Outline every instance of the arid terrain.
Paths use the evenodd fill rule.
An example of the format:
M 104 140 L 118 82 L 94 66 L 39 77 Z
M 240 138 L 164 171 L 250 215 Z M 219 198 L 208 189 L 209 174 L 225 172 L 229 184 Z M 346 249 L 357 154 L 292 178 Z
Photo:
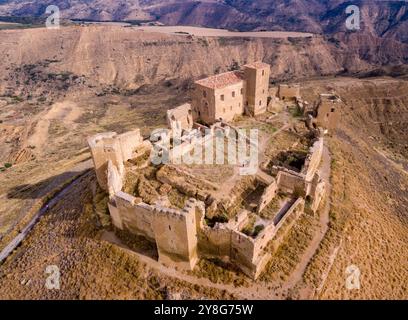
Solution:
M 407 44 L 395 37 L 381 38 L 373 35 L 343 34 L 331 37 L 320 35 L 302 37 L 282 35 L 276 38 L 240 37 L 205 37 L 201 35 L 156 33 L 127 26 L 89 25 L 63 27 L 59 30 L 48 30 L 44 28 L 0 30 L 1 75 L 0 86 L 0 249 L 4 248 L 24 227 L 39 208 L 67 185 L 66 193 L 40 220 L 20 246 L 0 267 L 0 299 L 172 299 L 219 298 L 292 299 L 303 298 L 326 299 L 408 299 L 408 146 L 407 142 L 408 100 Z M 327 156 L 329 160 L 330 197 L 322 207 L 328 216 L 303 216 L 292 230 L 259 279 L 253 281 L 229 265 L 222 265 L 219 261 L 203 260 L 192 273 L 164 267 L 155 260 L 154 249 L 145 240 L 124 235 L 118 238 L 109 226 L 104 195 L 98 189 L 86 138 L 95 133 L 107 131 L 125 132 L 138 127 L 146 137 L 151 129 L 165 126 L 165 115 L 167 110 L 188 101 L 194 80 L 209 75 L 237 69 L 239 65 L 258 60 L 271 64 L 271 85 L 286 81 L 300 83 L 302 98 L 313 104 L 320 94 L 334 90 L 345 103 L 337 129 L 327 136 Z M 284 110 L 280 116 L 289 126 L 279 123 L 273 137 L 276 148 L 290 148 L 298 139 L 291 128 L 303 125 L 302 118 Z M 59 265 L 61 272 L 61 290 L 55 292 L 44 287 L 47 265 Z M 345 287 L 346 267 L 355 264 L 361 271 L 361 289 L 349 291 Z M 130 19 L 147 18 L 141 13 Z

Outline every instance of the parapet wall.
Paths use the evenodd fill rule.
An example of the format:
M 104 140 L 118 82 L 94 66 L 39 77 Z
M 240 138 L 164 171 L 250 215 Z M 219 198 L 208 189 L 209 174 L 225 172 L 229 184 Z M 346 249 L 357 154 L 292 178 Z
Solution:
M 277 194 L 278 189 L 278 185 L 275 179 L 270 185 L 266 187 L 260 199 L 257 211 L 259 213 L 274 199 Z
M 140 198 L 136 198 L 119 190 L 114 196 L 109 206 L 113 224 L 118 228 L 123 230 L 127 230 L 134 234 L 140 235 L 145 237 L 156 243 L 159 255 L 159 261 L 167 265 L 175 265 L 183 268 L 192 269 L 196 263 L 198 258 L 197 251 L 197 233 L 196 210 L 203 210 L 203 204 L 198 202 L 194 199 L 189 200 L 183 210 L 173 209 L 156 205 L 149 205 L 142 202 Z
M 295 193 L 296 192 L 300 193 L 304 192 L 305 188 L 305 181 L 303 176 L 299 174 L 293 174 L 285 171 L 281 171 L 278 173 L 277 180 L 277 184 L 280 192 L 291 194 Z
M 304 168 L 302 172 L 305 176 L 305 180 L 308 182 L 312 181 L 316 173 L 321 161 L 323 153 L 324 143 L 323 138 L 319 138 L 319 140 L 314 143 L 310 150 L 307 158 L 305 162 Z
M 323 147 L 323 138 L 316 141 L 311 148 L 301 173 L 283 169 L 279 170 L 276 179 L 259 170 L 256 176 L 247 177 L 244 183 L 260 182 L 265 187 L 259 199 L 257 211 L 261 212 L 279 192 L 288 193 L 300 198 L 292 203 L 287 211 L 279 213 L 279 220 L 264 223 L 264 229 L 256 236 L 248 236 L 241 231 L 248 221 L 248 211 L 242 210 L 233 220 L 223 224 L 217 224 L 212 229 L 203 222 L 206 212 L 204 202 L 209 195 L 199 190 L 200 185 L 205 184 L 208 189 L 217 188 L 210 183 L 200 180 L 173 166 L 163 166 L 156 174 L 157 179 L 176 188 L 181 192 L 201 200 L 191 199 L 187 201 L 183 209 L 175 209 L 158 203 L 150 205 L 135 197 L 122 191 L 125 171 L 124 162 L 138 155 L 140 150 L 151 145 L 142 139 L 139 130 L 121 135 L 110 133 L 99 135 L 89 139 L 98 179 L 110 195 L 109 208 L 113 224 L 117 228 L 145 237 L 156 244 L 160 263 L 192 270 L 200 256 L 227 257 L 249 276 L 256 278 L 264 268 L 270 256 L 266 248 L 272 242 L 273 249 L 279 245 L 287 231 L 280 229 L 285 225 L 291 225 L 304 210 L 305 202 L 303 198 L 310 193 L 313 198 L 312 209 L 317 208 L 324 194 L 325 187 L 317 172 L 322 157 Z M 202 137 L 184 136 L 185 144 L 177 152 L 182 156 L 197 144 L 204 144 L 214 133 Z M 237 130 L 220 123 L 219 130 Z M 235 191 L 228 195 L 230 199 L 240 196 Z M 246 188 L 238 185 L 237 191 Z M 212 132 L 217 129 L 215 125 Z

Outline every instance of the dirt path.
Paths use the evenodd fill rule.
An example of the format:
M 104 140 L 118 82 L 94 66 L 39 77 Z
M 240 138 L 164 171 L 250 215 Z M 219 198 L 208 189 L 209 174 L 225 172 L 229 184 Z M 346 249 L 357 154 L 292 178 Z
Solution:
M 269 289 L 267 284 L 260 284 L 256 283 L 246 287 L 236 287 L 230 284 L 225 284 L 215 283 L 206 278 L 200 278 L 180 272 L 173 268 L 168 267 L 145 255 L 136 252 L 132 250 L 124 244 L 122 242 L 114 233 L 105 231 L 102 235 L 100 239 L 117 245 L 131 255 L 135 255 L 142 262 L 154 269 L 167 276 L 191 283 L 191 284 L 213 288 L 220 290 L 224 290 L 234 295 L 239 299 L 271 300 L 278 299 L 277 291 Z
M 320 284 L 317 288 L 315 294 L 319 294 L 323 288 L 329 275 L 336 258 L 339 250 L 340 250 L 343 240 L 342 238 L 339 244 L 333 251 L 329 257 L 329 264 L 322 276 L 322 280 Z
M 45 205 L 36 213 L 24 229 L 0 252 L 0 264 L 17 248 L 28 235 L 30 232 L 38 222 L 42 216 L 57 204 L 71 189 L 77 182 L 77 181 L 81 176 L 77 178 L 62 190 L 58 193 Z
M 62 199 L 64 195 L 82 175 L 83 173 L 92 168 L 93 164 L 92 160 L 86 160 L 80 162 L 75 165 L 68 168 L 65 175 L 57 176 L 49 181 L 47 185 L 44 186 L 42 191 L 38 190 L 41 195 L 32 199 L 27 199 L 27 206 L 24 207 L 30 208 L 41 199 L 56 190 L 61 186 L 63 186 L 70 181 L 74 179 L 69 185 L 59 192 L 47 203 L 48 207 L 44 206 L 37 212 L 34 215 L 28 224 L 23 228 L 19 234 L 6 245 L 1 243 L 0 249 L 3 248 L 0 254 L 0 264 L 12 252 L 13 252 L 26 237 L 43 214 L 58 203 L 58 201 Z M 12 204 L 17 204 L 22 201 L 18 197 L 10 199 L 10 193 L 0 195 L 0 199 L 3 198 L 3 202 L 7 203 L 10 211 L 20 207 Z M 6 236 L 9 232 L 18 226 L 20 219 L 12 224 L 5 224 L 3 220 L 6 217 L 0 216 L 0 226 L 7 227 L 3 234 L 1 234 L 2 237 Z M 35 184 L 30 184 L 20 190 L 19 193 L 33 191 L 34 186 Z
M 38 117 L 37 123 L 35 127 L 34 132 L 28 139 L 28 145 L 36 147 L 36 151 L 39 152 L 42 150 L 45 144 L 48 139 L 48 135 L 50 126 L 52 120 L 59 120 L 63 122 L 66 126 L 72 129 L 72 126 L 76 126 L 75 125 L 74 121 L 80 116 L 82 112 L 78 106 L 74 103 L 70 101 L 56 102 L 50 109 L 46 111 L 41 113 Z

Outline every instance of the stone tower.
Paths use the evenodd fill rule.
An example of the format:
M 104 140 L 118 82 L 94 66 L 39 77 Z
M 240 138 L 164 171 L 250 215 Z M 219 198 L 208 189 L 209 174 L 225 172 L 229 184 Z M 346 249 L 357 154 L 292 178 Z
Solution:
M 260 62 L 256 62 L 244 66 L 244 71 L 246 83 L 246 102 L 245 104 L 246 112 L 252 115 L 258 115 L 266 112 L 267 104 L 267 100 L 269 87 L 270 69 L 270 65 Z

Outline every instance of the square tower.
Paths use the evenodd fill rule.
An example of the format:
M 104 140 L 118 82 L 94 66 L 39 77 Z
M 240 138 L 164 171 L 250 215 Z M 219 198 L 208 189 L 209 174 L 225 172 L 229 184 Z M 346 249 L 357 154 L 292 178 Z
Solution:
M 220 74 L 200 80 L 195 82 L 195 89 L 192 97 L 193 111 L 193 117 L 195 122 L 200 120 L 206 124 L 211 125 L 218 121 L 232 121 L 234 116 L 243 114 L 244 110 L 245 86 L 245 82 L 242 73 L 237 71 L 233 71 Z
M 270 70 L 270 65 L 266 64 L 262 62 L 255 62 L 255 63 L 244 65 L 244 72 L 246 83 L 246 100 L 245 104 L 246 112 L 252 115 L 258 115 L 266 112 L 267 106 L 267 102 L 269 86 Z

